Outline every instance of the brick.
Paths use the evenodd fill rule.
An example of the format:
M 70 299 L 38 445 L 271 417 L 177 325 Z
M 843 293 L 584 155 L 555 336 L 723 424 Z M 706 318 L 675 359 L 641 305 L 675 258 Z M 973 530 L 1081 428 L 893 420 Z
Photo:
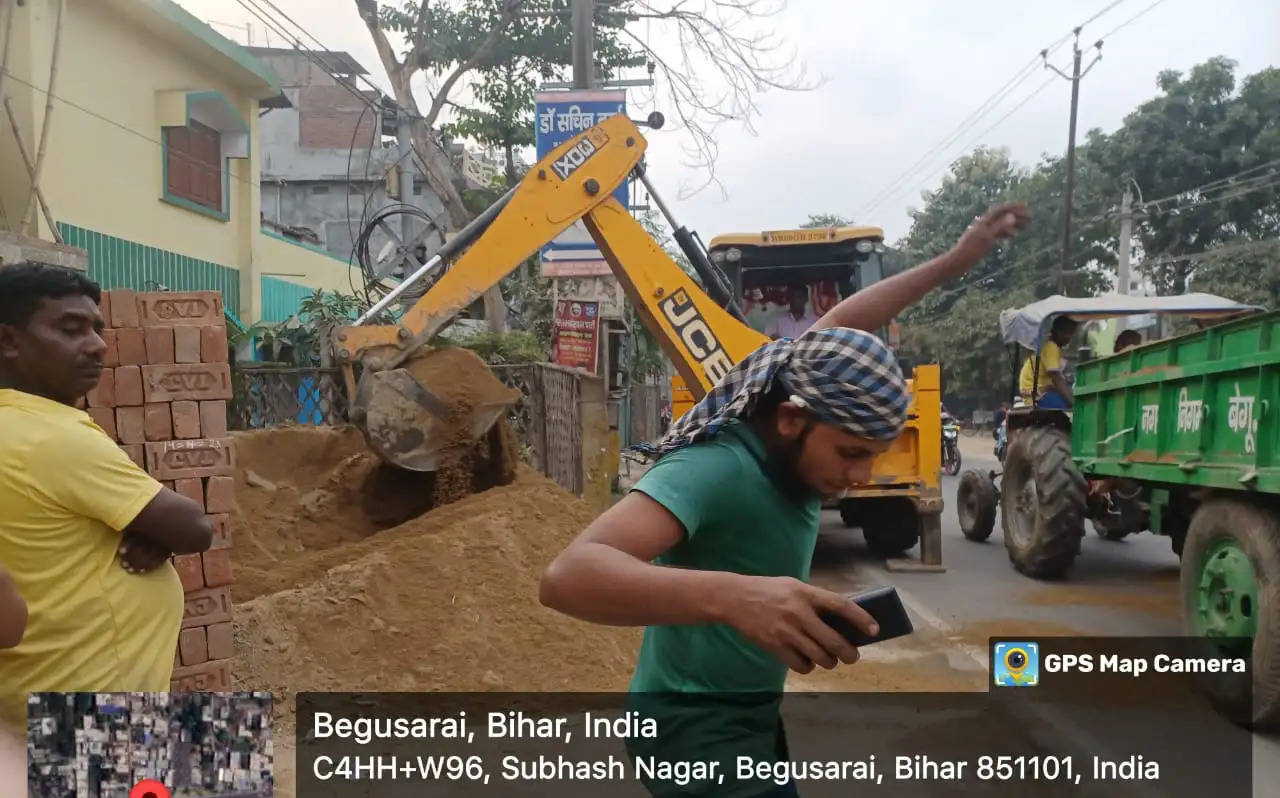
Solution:
M 184 591 L 188 593 L 200 590 L 205 587 L 204 580 L 202 559 L 200 553 L 194 554 L 178 555 L 173 558 L 173 564 L 180 577 Z
M 146 441 L 167 441 L 173 439 L 172 421 L 169 403 L 149 403 L 144 406 L 144 432 Z
M 115 329 L 107 329 L 102 332 L 102 337 L 106 347 L 103 357 L 103 363 L 104 367 L 113 368 L 121 364 L 119 362 L 118 341 Z
M 225 401 L 218 400 L 216 401 L 203 401 L 199 402 L 200 410 L 200 423 L 202 435 L 207 438 L 218 438 L 227 435 L 227 413 Z
M 115 406 L 115 388 L 114 369 L 104 368 L 97 384 L 94 389 L 90 391 L 87 398 L 89 408 L 111 408 Z
M 228 622 L 232 620 L 230 591 L 228 587 L 214 587 L 188 593 L 185 598 L 182 628 L 189 628 L 209 625 L 215 623 Z
M 207 363 L 217 363 L 228 362 L 229 352 L 227 331 L 225 326 L 206 326 L 201 328 L 201 361 Z
M 145 458 L 144 447 L 141 445 L 121 445 L 120 448 L 141 468 L 145 468 Z
M 171 491 L 176 490 L 174 481 L 169 480 L 167 481 L 161 481 L 162 486 Z
M 234 496 L 234 478 L 225 476 L 213 476 L 206 481 L 205 494 L 205 508 L 208 513 L 229 513 L 233 510 Z
M 110 298 L 111 296 L 109 291 L 103 291 L 100 296 L 99 307 L 100 314 L 103 320 L 104 326 L 109 328 L 113 326 L 111 314 L 111 305 Z
M 168 402 L 182 400 L 229 400 L 232 394 L 229 364 L 188 364 L 149 366 L 142 366 L 144 394 L 147 402 Z
M 146 443 L 147 470 L 158 479 L 179 479 L 215 476 L 233 476 L 235 463 L 233 446 L 229 439 L 215 439 L 204 438 L 193 440 L 180 440 Z
M 232 544 L 230 524 L 230 516 L 226 514 L 213 514 L 205 516 L 213 528 L 212 541 L 209 550 L 217 550 L 229 548 Z
M 126 444 L 142 444 L 146 442 L 145 429 L 145 420 L 144 407 L 116 407 L 116 427 L 117 437 L 120 442 Z
M 122 366 L 147 364 L 147 354 L 145 332 L 139 328 L 116 329 L 116 337 L 119 361 Z
M 108 292 L 110 296 L 109 301 L 111 316 L 110 326 L 118 329 L 123 328 L 136 328 L 140 326 L 137 298 L 133 291 L 125 289 L 118 289 Z
M 180 652 L 175 648 L 174 660 L 173 664 L 173 668 L 176 669 L 181 667 Z
M 175 340 L 175 363 L 184 364 L 195 364 L 201 362 L 201 328 L 195 327 L 177 327 L 173 329 Z
M 234 652 L 233 623 L 220 623 L 207 626 L 207 645 L 209 658 L 213 660 L 232 659 Z
M 87 396 L 82 396 L 75 399 L 74 407 L 79 410 L 87 411 L 89 409 L 89 405 L 87 400 Z
M 202 553 L 204 581 L 208 587 L 219 587 L 232 584 L 233 579 L 230 549 L 208 550 Z
M 132 366 L 121 366 L 115 369 L 113 377 L 114 382 L 115 406 L 141 407 L 144 403 L 144 396 L 141 367 L 134 365 Z
M 208 643 L 205 628 L 182 629 L 179 638 L 179 650 L 182 666 L 191 666 L 203 664 L 210 659 L 208 648 Z
M 146 354 L 146 363 L 152 365 L 162 365 L 175 363 L 175 344 L 174 329 L 169 327 L 151 327 L 144 330 Z
M 156 292 L 137 295 L 137 307 L 140 321 L 143 326 L 188 326 L 225 325 L 222 298 L 218 292 L 203 291 L 199 292 Z
M 199 402 L 184 400 L 171 403 L 171 411 L 174 437 L 178 439 L 193 439 L 201 437 L 201 421 L 199 409 Z M 224 429 L 217 434 L 226 434 Z
M 90 407 L 87 412 L 96 425 L 102 429 L 108 437 L 115 441 L 116 437 L 115 411 L 113 408 L 97 407 L 98 408 Z
M 181 495 L 199 504 L 203 507 L 204 503 L 203 488 L 202 480 L 198 478 L 187 478 L 173 481 L 175 485 L 174 490 Z
M 230 660 L 216 660 L 193 666 L 175 668 L 171 678 L 171 692 L 179 693 L 186 692 L 226 692 L 231 688 Z

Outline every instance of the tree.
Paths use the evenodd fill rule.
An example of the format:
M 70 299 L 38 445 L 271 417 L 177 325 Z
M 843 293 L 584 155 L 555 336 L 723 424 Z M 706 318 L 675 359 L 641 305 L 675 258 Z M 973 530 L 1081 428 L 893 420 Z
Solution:
M 1235 62 L 1219 56 L 1193 67 L 1187 75 L 1171 70 L 1161 72 L 1156 81 L 1161 93 L 1126 116 L 1122 128 L 1098 143 L 1103 169 L 1113 175 L 1132 175 L 1147 203 L 1147 218 L 1136 225 L 1137 252 L 1154 263 L 1143 271 L 1162 294 L 1183 292 L 1194 273 L 1196 261 L 1173 256 L 1199 253 L 1233 243 L 1259 241 L 1280 235 L 1280 187 L 1274 162 L 1280 159 L 1280 125 L 1273 110 L 1280 105 L 1280 69 L 1270 68 L 1247 77 L 1236 92 Z M 1223 263 L 1215 267 L 1217 275 L 1232 274 L 1245 283 L 1252 277 L 1245 260 L 1235 270 Z
M 841 215 L 828 213 L 823 213 L 819 214 L 810 214 L 807 221 L 799 226 L 802 228 L 809 229 L 815 228 L 836 227 L 852 226 L 853 221 Z
M 447 135 L 462 137 L 502 150 L 505 158 L 507 187 L 514 185 L 520 177 L 515 164 L 515 151 L 535 144 L 533 114 L 538 80 L 561 76 L 572 62 L 570 35 L 563 17 L 516 16 L 485 61 L 474 69 L 470 83 L 471 101 L 464 105 L 449 102 L 458 120 L 443 127 Z M 595 52 L 597 73 L 606 80 L 625 68 L 644 66 L 646 58 L 619 39 L 618 29 L 603 27 L 597 32 Z
M 1036 222 L 1018 238 L 999 246 L 953 286 L 931 294 L 903 315 L 903 354 L 915 362 L 935 362 L 941 364 L 947 401 L 962 405 L 997 402 L 1008 397 L 1010 363 L 999 337 L 999 311 L 1019 306 L 1057 291 L 1060 265 L 1060 226 L 1063 168 L 1061 159 L 1047 158 L 1031 170 L 1016 166 L 1004 150 L 979 148 L 955 161 L 937 189 L 923 195 L 924 206 L 911 212 L 914 223 L 900 245 L 911 262 L 919 263 L 948 251 L 972 220 L 998 202 L 1017 200 L 1028 202 Z M 1106 267 L 1113 262 L 1114 231 L 1091 218 L 1101 213 L 1105 180 L 1086 144 L 1077 150 L 1076 222 L 1073 226 L 1071 293 L 1092 294 L 1107 281 Z
M 924 195 L 923 208 L 912 211 L 913 224 L 903 243 L 915 261 L 935 256 L 951 245 L 972 217 L 994 202 L 1015 198 L 1028 202 L 1037 221 L 1024 235 L 997 250 L 953 286 L 927 298 L 905 316 L 904 352 L 919 362 L 941 361 L 948 398 L 986 402 L 1007 398 L 1008 364 L 996 352 L 998 312 L 1055 293 L 1062 279 L 1070 295 L 1089 296 L 1111 285 L 1119 242 L 1115 211 L 1127 180 L 1135 180 L 1145 198 L 1145 215 L 1135 227 L 1134 268 L 1153 281 L 1161 295 L 1199 289 L 1271 308 L 1280 300 L 1280 168 L 1280 126 L 1271 110 L 1280 105 L 1280 70 L 1271 67 L 1244 79 L 1237 93 L 1233 61 L 1217 57 L 1193 68 L 1187 76 L 1168 70 L 1158 75 L 1159 96 L 1137 107 L 1112 134 L 1091 129 L 1078 149 L 1071 260 L 1067 275 L 1060 275 L 1063 159 L 1048 156 L 1030 170 L 1014 166 L 1003 152 L 981 149 L 957 159 L 937 190 Z
M 495 88 L 477 105 L 510 110 L 524 89 L 515 76 L 522 65 L 515 56 L 541 58 L 555 75 L 571 60 L 570 22 L 561 0 L 403 0 L 398 7 L 379 6 L 372 0 L 354 0 L 372 37 L 398 103 L 421 120 L 413 137 L 429 183 L 440 197 L 455 227 L 461 227 L 471 218 L 461 195 L 450 179 L 448 159 L 440 141 L 428 132 L 437 126 L 445 108 L 454 104 L 459 81 L 471 71 L 511 62 L 511 77 L 502 88 Z M 764 89 L 806 90 L 792 57 L 777 57 L 781 46 L 768 23 L 782 8 L 775 0 L 617 0 L 597 7 L 595 54 L 607 70 L 612 63 L 630 63 L 636 53 L 644 53 L 659 77 L 665 99 L 661 106 L 690 134 L 689 151 L 713 182 L 717 128 L 726 121 L 739 121 L 749 127 L 758 110 L 754 97 Z M 494 118 L 471 117 L 472 132 L 484 132 L 492 141 L 503 138 Z M 429 105 L 421 111 L 410 83 L 420 72 L 428 77 Z M 650 45 L 654 33 L 679 44 L 671 53 Z M 402 41 L 402 53 L 392 46 L 391 35 Z M 518 36 L 511 30 L 519 22 Z

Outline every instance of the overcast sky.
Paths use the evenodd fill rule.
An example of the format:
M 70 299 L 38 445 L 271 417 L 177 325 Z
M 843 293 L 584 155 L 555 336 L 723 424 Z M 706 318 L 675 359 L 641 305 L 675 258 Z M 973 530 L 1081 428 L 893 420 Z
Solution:
M 1032 163 L 1045 153 L 1062 153 L 1067 137 L 1070 84 L 1059 78 L 985 135 L 980 135 L 1042 85 L 1052 73 L 1039 69 L 963 135 L 874 207 L 867 206 L 1044 48 L 1107 5 L 1112 0 L 789 0 L 774 26 L 813 76 L 826 81 L 813 92 L 771 92 L 761 97 L 755 135 L 734 123 L 720 128 L 717 172 L 727 197 L 715 186 L 681 199 L 680 187 L 703 182 L 682 165 L 682 131 L 651 132 L 650 174 L 681 222 L 699 231 L 705 241 L 720 233 L 767 230 L 798 225 L 811 213 L 836 213 L 884 228 L 890 242 L 908 231 L 908 207 L 919 202 L 920 192 L 936 186 L 949 161 L 975 143 L 1008 147 L 1017 162 Z M 1280 3 L 1275 0 L 1215 0 L 1165 0 L 1105 41 L 1102 59 L 1080 84 L 1079 137 L 1092 126 L 1112 131 L 1133 107 L 1156 94 L 1155 77 L 1162 68 L 1185 70 L 1215 54 L 1236 59 L 1240 76 L 1280 63 Z M 374 82 L 387 87 L 375 50 L 351 0 L 273 0 L 277 6 L 329 48 L 348 51 L 368 69 Z M 253 25 L 253 44 L 267 44 L 264 26 L 236 0 L 177 0 L 202 20 Z M 1124 0 L 1081 33 L 1085 47 L 1152 5 L 1154 0 Z M 218 31 L 244 44 L 246 31 L 215 24 Z M 1063 66 L 1070 63 L 1069 44 L 1050 59 Z M 648 113 L 632 105 L 633 118 Z M 274 32 L 270 44 L 282 46 Z

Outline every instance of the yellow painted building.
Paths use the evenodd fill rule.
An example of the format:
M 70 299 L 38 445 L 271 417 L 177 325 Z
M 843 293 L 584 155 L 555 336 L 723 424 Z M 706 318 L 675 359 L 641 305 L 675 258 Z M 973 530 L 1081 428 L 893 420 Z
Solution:
M 0 227 L 52 241 L 53 232 L 41 213 L 27 214 L 32 180 L 20 148 L 34 161 L 49 122 L 39 182 L 58 231 L 66 243 L 89 251 L 89 274 L 106 288 L 221 290 L 228 310 L 245 322 L 286 318 L 302 297 L 318 288 L 348 292 L 353 278 L 346 262 L 261 229 L 258 132 L 259 114 L 287 104 L 275 74 L 257 58 L 168 0 L 0 0 L 0 47 L 7 41 L 7 63 L 0 75 L 0 94 L 7 98 L 21 136 L 21 148 L 3 109 L 0 127 Z

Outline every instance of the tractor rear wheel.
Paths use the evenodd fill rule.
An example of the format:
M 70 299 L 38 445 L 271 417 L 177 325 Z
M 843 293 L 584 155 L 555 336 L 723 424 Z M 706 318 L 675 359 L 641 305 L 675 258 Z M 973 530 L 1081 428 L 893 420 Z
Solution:
M 1005 543 L 1011 562 L 1021 572 L 1034 578 L 1055 578 L 1064 575 L 1079 552 L 1086 509 L 1087 485 L 1072 459 L 1068 434 L 1056 428 L 1047 427 L 1028 429 L 1017 434 L 1010 444 L 1006 459 L 1001 500 L 1001 517 Z
M 994 483 L 988 474 L 974 470 L 968 470 L 962 475 L 957 490 L 957 510 L 960 526 L 966 539 L 977 542 L 985 541 L 993 531 L 996 515 L 998 499 Z
M 1220 655 L 1249 657 L 1252 686 L 1245 674 L 1202 674 L 1199 683 L 1219 709 L 1229 718 L 1264 732 L 1280 727 L 1280 516 L 1275 509 L 1236 499 L 1220 498 L 1207 501 L 1198 508 L 1187 531 L 1182 553 L 1181 586 L 1185 631 L 1200 638 L 1219 638 L 1210 642 Z

